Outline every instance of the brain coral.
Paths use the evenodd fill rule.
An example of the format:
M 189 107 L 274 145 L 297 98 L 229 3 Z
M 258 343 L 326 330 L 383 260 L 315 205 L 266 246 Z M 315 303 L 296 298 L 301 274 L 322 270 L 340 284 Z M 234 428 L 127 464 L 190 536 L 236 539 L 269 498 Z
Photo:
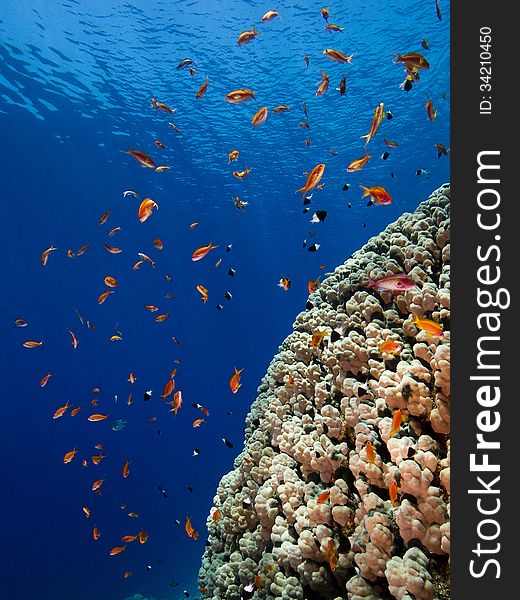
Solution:
M 221 479 L 208 520 L 209 539 L 198 575 L 203 596 L 216 600 L 248 598 L 283 600 L 314 599 L 375 599 L 424 600 L 449 598 L 450 504 L 450 248 L 449 185 L 443 185 L 412 214 L 405 214 L 335 270 L 308 299 L 306 310 L 298 315 L 291 332 L 270 364 L 246 421 L 245 447 L 234 463 L 234 469 Z M 366 287 L 370 279 L 405 271 L 418 287 L 394 295 Z M 445 334 L 435 337 L 415 327 L 412 314 L 440 323 Z M 381 344 L 387 340 L 396 340 L 402 348 L 400 354 L 380 351 Z M 398 409 L 404 418 L 397 431 L 392 433 L 393 417 Z M 319 332 L 327 333 L 321 342 L 312 339 Z

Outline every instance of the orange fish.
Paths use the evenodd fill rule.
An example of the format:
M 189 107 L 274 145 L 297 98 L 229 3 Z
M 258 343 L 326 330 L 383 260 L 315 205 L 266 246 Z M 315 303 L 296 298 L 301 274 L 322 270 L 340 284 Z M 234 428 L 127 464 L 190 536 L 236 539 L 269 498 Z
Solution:
M 286 386 L 290 387 L 294 386 L 295 382 L 293 377 L 291 374 L 288 378 Z
M 125 543 L 130 543 L 135 541 L 138 539 L 138 535 L 126 535 L 122 537 L 121 541 Z
M 132 403 L 132 395 L 131 392 L 128 396 L 127 400 L 127 404 L 129 407 Z
M 238 159 L 239 155 L 239 151 L 237 150 L 233 150 L 229 152 L 228 157 L 228 164 L 233 161 L 235 161 Z M 190 224 L 190 228 L 192 228 L 191 226 Z
M 329 16 L 329 12 L 328 8 L 323 7 L 321 10 L 322 17 L 328 22 Z
M 327 332 L 317 332 L 313 334 L 311 342 L 311 347 L 314 348 L 319 348 L 324 338 L 328 335 Z
M 101 536 L 101 534 L 98 528 L 95 526 L 93 529 L 93 538 L 96 542 Z
M 155 268 L 155 262 L 147 255 L 143 253 L 139 252 L 138 251 L 138 256 L 148 263 L 153 267 L 151 268 Z
M 206 287 L 202 285 L 197 285 L 196 288 L 201 294 L 201 301 L 202 299 L 203 303 L 207 303 L 208 297 L 208 291 Z
M 101 225 L 105 224 L 110 216 L 111 216 L 112 212 L 111 210 L 108 210 L 99 218 L 98 223 Z
M 327 545 L 325 554 L 327 559 L 329 562 L 330 569 L 334 571 L 337 565 L 338 555 L 337 547 L 335 541 L 332 539 L 330 539 Z
M 226 101 L 230 103 L 237 104 L 246 101 L 250 99 L 255 99 L 254 94 L 254 90 L 242 89 L 238 89 L 240 90 L 235 90 L 227 94 Z
M 127 579 L 128 578 L 132 576 L 133 576 L 133 572 L 131 571 L 125 571 L 123 575 L 123 578 Z
M 110 556 L 116 555 L 124 551 L 126 547 L 127 546 L 116 546 L 110 550 Z
M 84 506 L 82 509 L 87 519 L 88 518 L 89 518 L 91 513 L 90 509 L 88 507 Z
M 379 345 L 379 351 L 382 353 L 394 354 L 395 355 L 400 353 L 403 347 L 401 343 L 397 341 L 389 339 Z
M 364 191 L 362 198 L 369 196 L 377 206 L 388 205 L 392 203 L 392 198 L 384 187 L 378 186 L 373 186 L 369 188 L 364 186 L 360 186 Z
M 221 514 L 221 513 L 219 508 L 216 508 L 214 512 L 213 511 L 212 519 L 214 523 L 216 523 L 220 520 Z
M 389 495 L 391 503 L 394 504 L 397 498 L 398 493 L 399 489 L 395 480 L 393 480 L 389 488 Z
M 241 373 L 242 373 L 244 369 L 238 370 L 235 366 L 234 369 L 234 373 L 231 377 L 229 381 L 229 386 L 233 394 L 236 394 L 241 386 Z
M 57 250 L 57 248 L 53 246 L 52 246 L 42 252 L 40 257 L 42 266 L 46 267 L 50 253 Z
M 314 292 L 319 288 L 320 284 L 320 277 L 319 277 L 315 280 L 308 280 L 308 292 L 309 294 Z
M 205 419 L 201 418 L 194 420 L 192 425 L 194 428 L 199 427 L 200 427 L 201 424 L 205 422 Z
M 429 319 L 424 318 L 420 318 L 413 312 L 413 318 L 412 323 L 419 329 L 427 332 L 427 337 L 443 337 L 444 333 L 440 325 L 434 321 Z
M 65 464 L 67 464 L 71 462 L 77 453 L 77 449 L 75 447 L 74 449 L 68 452 L 64 455 L 63 462 Z
M 158 249 L 159 250 L 163 250 L 164 246 L 164 244 L 160 238 L 155 238 L 153 241 L 154 248 Z
M 138 536 L 138 537 L 140 544 L 144 544 L 148 540 L 149 534 L 142 530 L 141 530 Z
M 376 455 L 376 453 L 373 445 L 369 442 L 365 445 L 365 450 L 368 461 L 373 464 L 375 463 Z
M 170 314 L 168 313 L 164 313 L 166 314 L 163 314 L 156 316 L 154 320 L 159 323 L 161 323 L 170 318 Z
M 109 296 L 109 295 L 113 293 L 111 290 L 107 290 L 101 294 L 100 295 L 97 300 L 97 303 L 100 304 L 104 303 Z
M 174 394 L 174 398 L 172 402 L 172 407 L 171 412 L 174 412 L 176 416 L 178 412 L 178 411 L 181 407 L 183 402 L 182 395 L 182 391 L 178 391 Z
M 279 16 L 279 13 L 276 11 L 271 10 L 267 12 L 262 16 L 262 22 L 268 22 L 275 18 L 277 16 Z
M 239 35 L 238 40 L 238 46 L 242 46 L 248 43 L 253 40 L 256 36 L 261 35 L 259 34 L 261 33 L 256 30 L 256 26 L 253 26 L 253 29 L 244 31 Z
M 325 72 L 321 71 L 322 75 L 322 78 L 320 82 L 316 91 L 316 96 L 320 96 L 324 94 L 328 90 L 329 84 L 329 77 Z
M 98 465 L 106 456 L 103 452 L 100 452 L 100 454 L 92 456 L 91 458 L 94 465 Z
M 164 149 L 166 147 L 164 143 L 163 142 L 159 140 L 155 140 L 154 143 L 158 148 Z
M 133 266 L 133 270 L 138 270 L 143 263 L 145 261 L 141 260 L 139 261 L 137 261 Z
M 236 178 L 241 179 L 245 178 L 252 169 L 253 168 L 246 168 L 245 170 L 241 171 L 236 171 L 231 174 Z
M 157 312 L 159 310 L 157 306 L 153 305 L 144 305 L 145 308 L 151 312 Z
M 104 482 L 104 478 L 94 481 L 91 487 L 92 491 L 95 491 L 100 490 Z
M 366 139 L 365 146 L 366 146 L 375 134 L 376 134 L 383 119 L 384 113 L 384 103 L 380 103 L 376 108 L 374 112 L 373 120 L 371 126 L 369 134 L 360 137 L 363 139 Z
M 199 247 L 194 252 L 192 256 L 192 261 L 194 262 L 198 261 L 202 259 L 213 249 L 217 248 L 218 246 L 213 245 L 211 240 L 208 245 Z
M 280 105 L 276 107 L 273 110 L 274 113 L 279 113 L 286 112 L 290 110 L 290 107 L 286 105 Z
M 134 157 L 141 165 L 141 166 L 151 168 L 155 168 L 155 164 L 151 157 L 147 154 L 143 152 L 139 151 L 135 151 L 129 148 L 127 153 Z
M 79 256 L 83 254 L 90 248 L 91 244 L 89 243 L 87 243 L 87 244 L 79 248 L 76 252 L 76 256 Z
M 71 340 L 72 346 L 75 350 L 77 348 L 78 344 L 77 338 L 76 337 L 74 333 L 70 330 L 68 330 L 70 335 L 71 335 Z
M 171 379 L 165 384 L 163 393 L 161 396 L 162 399 L 164 399 L 171 395 L 173 391 L 175 388 L 175 383 L 173 379 Z
M 185 530 L 188 536 L 192 539 L 197 540 L 198 536 L 198 534 L 196 530 L 192 526 L 190 517 L 187 514 L 185 525 Z
M 397 58 L 393 63 L 397 63 L 401 62 L 405 67 L 408 72 L 413 71 L 421 70 L 425 70 L 429 69 L 429 64 L 427 60 L 420 54 L 411 52 L 404 55 L 400 55 L 396 53 L 394 53 Z
M 131 383 L 132 384 L 134 384 L 137 379 L 135 375 L 132 373 L 130 373 L 127 381 Z
M 352 172 L 357 171 L 364 167 L 368 161 L 371 157 L 367 152 L 363 157 L 353 160 L 347 168 L 347 172 Z
M 40 381 L 40 386 L 41 388 L 45 387 L 49 380 L 52 376 L 52 372 L 48 372 Z
M 282 277 L 277 285 L 286 291 L 291 287 L 291 283 L 290 279 L 283 277 Z
M 108 415 L 106 415 L 95 413 L 97 414 L 93 414 L 88 417 L 88 421 L 92 422 L 96 422 L 100 421 L 105 420 L 108 418 Z
M 398 409 L 393 413 L 391 432 L 391 437 L 394 437 L 399 430 L 400 430 L 402 422 L 403 422 L 403 416 L 400 409 Z
M 141 203 L 138 210 L 138 217 L 140 222 L 142 223 L 148 219 L 152 214 L 153 208 L 158 209 L 157 203 L 150 198 L 145 198 Z
M 104 247 L 109 253 L 113 254 L 117 254 L 122 252 L 122 250 L 120 248 L 111 246 L 105 243 L 104 246 Z
M 23 343 L 23 346 L 26 348 L 34 348 L 39 347 L 43 345 L 43 341 L 35 342 L 37 341 L 27 341 Z
M 72 408 L 70 415 L 72 417 L 76 416 L 79 412 L 81 409 L 81 407 L 77 407 L 73 409 Z
M 327 490 L 319 495 L 317 499 L 317 504 L 325 504 L 328 500 L 330 496 L 330 490 Z
M 129 476 L 130 470 L 129 468 L 130 462 L 128 459 L 124 464 L 122 472 L 123 478 L 127 478 Z
M 259 109 L 255 114 L 252 120 L 252 126 L 258 126 L 265 122 L 267 118 L 268 114 L 268 108 L 264 106 Z
M 259 589 L 262 587 L 263 587 L 263 580 L 260 574 L 255 577 L 255 586 L 258 590 Z
M 384 140 L 383 140 L 386 145 L 391 148 L 394 148 L 398 147 L 398 143 L 394 141 L 388 140 L 385 137 Z
M 304 187 L 297 190 L 295 193 L 302 192 L 302 197 L 316 186 L 321 179 L 323 175 L 325 168 L 325 164 L 317 164 L 312 170 L 309 174 L 306 182 Z
M 171 109 L 166 103 L 156 101 L 154 97 L 151 100 L 151 105 L 157 110 L 169 113 L 171 113 L 171 114 L 175 112 L 175 109 Z
M 435 120 L 438 111 L 433 109 L 433 105 L 431 100 L 429 99 L 426 103 L 426 107 L 428 119 L 431 121 Z
M 95 398 L 91 400 L 91 406 L 97 406 L 97 405 L 99 401 L 97 398 Z
M 335 62 L 342 63 L 351 63 L 354 54 L 347 56 L 339 51 L 332 49 L 327 49 L 323 51 L 323 54 L 331 60 Z
M 56 419 L 62 417 L 70 406 L 68 402 L 63 406 L 57 409 L 53 416 L 53 419 Z
M 118 283 L 116 279 L 114 277 L 108 276 L 104 278 L 104 283 L 109 287 L 113 288 L 118 287 Z
M 199 89 L 196 94 L 196 99 L 201 99 L 205 94 L 209 85 L 209 79 L 206 75 L 206 79 Z

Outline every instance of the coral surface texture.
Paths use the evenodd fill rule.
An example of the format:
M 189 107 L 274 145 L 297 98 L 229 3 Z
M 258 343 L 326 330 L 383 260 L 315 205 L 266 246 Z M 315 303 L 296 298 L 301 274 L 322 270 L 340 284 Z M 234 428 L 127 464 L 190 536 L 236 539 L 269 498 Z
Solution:
M 444 184 L 411 214 L 404 214 L 329 275 L 309 298 L 305 311 L 298 315 L 291 332 L 268 367 L 246 421 L 245 445 L 232 470 L 220 481 L 208 521 L 209 538 L 198 577 L 203 596 L 215 600 L 250 598 L 279 600 L 328 599 L 369 599 L 428 600 L 449 598 L 450 496 L 450 186 Z M 417 285 L 394 293 L 369 284 L 391 274 L 406 274 Z M 418 326 L 416 319 L 427 319 L 443 329 L 440 333 Z

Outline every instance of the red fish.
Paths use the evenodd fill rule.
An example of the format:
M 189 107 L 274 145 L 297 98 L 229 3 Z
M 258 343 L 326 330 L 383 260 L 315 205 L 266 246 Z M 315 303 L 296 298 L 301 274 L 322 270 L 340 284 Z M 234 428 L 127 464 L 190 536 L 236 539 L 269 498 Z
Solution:
M 213 249 L 217 248 L 218 246 L 212 244 L 211 240 L 208 245 L 197 248 L 194 252 L 192 256 L 192 261 L 194 262 L 198 261 L 202 259 Z
M 302 192 L 302 198 L 309 191 L 315 188 L 321 179 L 323 175 L 325 168 L 325 164 L 317 164 L 312 170 L 309 174 L 306 182 L 304 187 L 297 190 L 295 193 Z
M 229 381 L 229 387 L 230 387 L 233 394 L 236 394 L 241 386 L 241 373 L 242 373 L 244 369 L 238 370 L 235 366 L 234 370 L 234 374 L 231 377 Z
M 378 206 L 384 205 L 388 205 L 392 203 L 392 198 L 384 187 L 378 186 L 373 186 L 369 188 L 364 186 L 360 186 L 364 191 L 362 197 L 370 196 L 373 202 Z
M 127 153 L 134 157 L 143 167 L 155 168 L 155 164 L 151 157 L 147 154 L 143 152 L 139 151 L 135 151 L 129 148 Z

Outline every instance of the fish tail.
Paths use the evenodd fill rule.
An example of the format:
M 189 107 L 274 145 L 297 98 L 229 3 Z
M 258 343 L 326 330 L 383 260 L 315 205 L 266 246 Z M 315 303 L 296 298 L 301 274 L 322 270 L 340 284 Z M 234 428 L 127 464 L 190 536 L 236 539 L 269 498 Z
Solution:
M 367 287 L 372 288 L 374 288 L 376 285 L 376 280 L 372 279 L 374 278 L 369 277 L 369 283 Z
M 393 52 L 392 54 L 396 56 L 397 57 L 395 61 L 394 60 L 394 64 L 400 62 L 400 61 L 402 57 L 397 53 Z
M 364 191 L 362 198 L 363 198 L 370 195 L 370 193 L 369 188 L 368 188 L 364 186 L 360 185 L 360 186 Z M 364 135 L 363 137 L 365 137 Z

